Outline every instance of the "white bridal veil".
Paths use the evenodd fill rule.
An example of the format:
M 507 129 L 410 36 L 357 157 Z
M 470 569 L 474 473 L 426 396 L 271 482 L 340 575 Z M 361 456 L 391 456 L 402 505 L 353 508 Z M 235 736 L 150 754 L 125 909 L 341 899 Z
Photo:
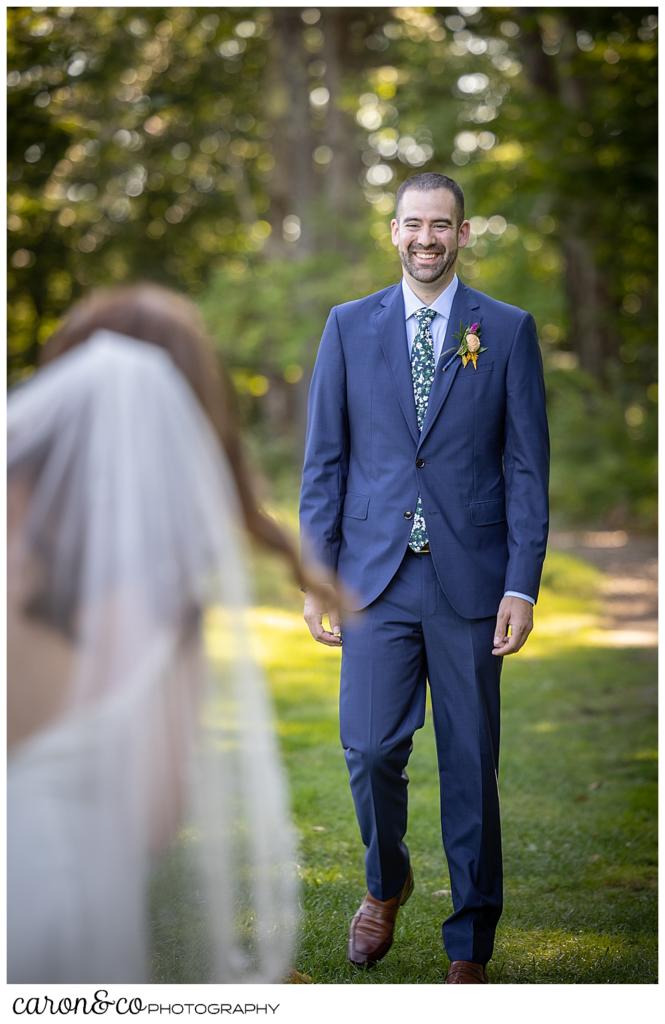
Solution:
M 8 638 L 8 981 L 27 983 L 280 981 L 292 956 L 296 918 L 295 854 L 285 792 L 263 679 L 250 654 L 243 620 L 248 603 L 241 518 L 232 477 L 214 431 L 184 377 L 161 348 L 107 331 L 100 331 L 47 366 L 11 395 L 8 406 Z

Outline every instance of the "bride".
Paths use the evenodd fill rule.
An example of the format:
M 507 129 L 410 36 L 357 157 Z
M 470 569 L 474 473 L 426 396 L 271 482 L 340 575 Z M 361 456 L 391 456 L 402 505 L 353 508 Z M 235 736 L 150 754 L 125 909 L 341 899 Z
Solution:
M 313 569 L 301 569 L 291 541 L 257 506 L 231 410 L 230 395 L 194 307 L 184 298 L 151 284 L 97 292 L 75 306 L 46 347 L 43 368 L 11 394 L 8 407 L 8 981 L 15 983 L 88 983 L 279 981 L 290 966 L 297 918 L 294 841 L 264 682 L 250 654 L 244 616 L 249 600 L 245 575 L 244 532 L 283 554 L 300 584 L 325 589 L 328 583 Z

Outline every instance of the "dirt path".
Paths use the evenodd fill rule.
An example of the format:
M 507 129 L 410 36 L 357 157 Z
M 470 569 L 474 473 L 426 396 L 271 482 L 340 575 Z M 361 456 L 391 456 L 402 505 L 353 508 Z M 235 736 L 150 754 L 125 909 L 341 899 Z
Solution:
M 602 627 L 606 634 L 606 642 L 619 647 L 656 647 L 658 638 L 657 623 L 658 604 L 657 541 L 655 537 L 634 536 L 621 531 L 552 531 L 549 542 L 552 548 L 566 551 L 588 561 L 604 573 L 603 593 L 604 609 Z

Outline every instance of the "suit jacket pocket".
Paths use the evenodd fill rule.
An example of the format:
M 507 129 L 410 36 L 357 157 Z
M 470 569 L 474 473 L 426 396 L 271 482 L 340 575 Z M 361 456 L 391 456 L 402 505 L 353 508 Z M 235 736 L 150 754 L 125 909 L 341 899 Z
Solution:
M 369 497 L 364 495 L 347 492 L 344 502 L 343 509 L 343 516 L 359 519 L 363 520 L 367 518 L 368 512 Z
M 472 525 L 480 526 L 489 525 L 506 521 L 505 506 L 505 498 L 498 499 L 488 499 L 471 502 L 469 506 L 469 512 Z

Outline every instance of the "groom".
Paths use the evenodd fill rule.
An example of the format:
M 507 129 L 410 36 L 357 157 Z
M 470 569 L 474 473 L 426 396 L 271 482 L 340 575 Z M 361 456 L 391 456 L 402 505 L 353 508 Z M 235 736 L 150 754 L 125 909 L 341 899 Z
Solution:
M 443 924 L 443 942 L 450 961 L 446 983 L 484 983 L 502 905 L 502 870 L 497 776 L 499 745 L 499 682 L 503 658 L 521 648 L 531 630 L 547 541 L 549 445 L 542 363 L 533 316 L 464 285 L 455 274 L 458 249 L 468 244 L 470 229 L 460 185 L 444 175 L 423 172 L 405 181 L 398 190 L 391 232 L 404 269 L 401 283 L 332 309 L 324 331 L 312 379 L 301 497 L 301 531 L 320 561 L 336 570 L 364 610 L 344 627 L 340 703 L 341 737 L 366 858 L 367 893 L 351 923 L 347 956 L 354 965 L 372 966 L 391 946 L 397 913 L 413 890 L 413 875 L 404 838 L 407 825 L 407 767 L 414 732 L 424 724 L 426 679 L 430 687 L 440 780 L 442 836 L 450 874 L 454 912 Z M 315 640 L 330 646 L 342 646 L 340 612 L 307 593 L 304 616 Z

